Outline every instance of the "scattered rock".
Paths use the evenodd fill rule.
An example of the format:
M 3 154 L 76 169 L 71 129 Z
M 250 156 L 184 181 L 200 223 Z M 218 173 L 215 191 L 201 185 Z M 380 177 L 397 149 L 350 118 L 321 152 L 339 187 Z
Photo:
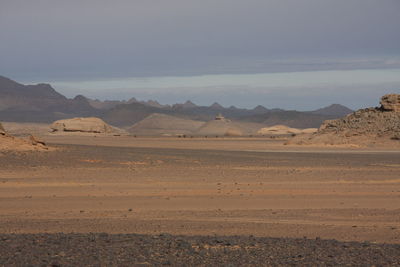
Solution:
M 45 234 L 0 234 L 0 250 L 0 263 L 5 266 L 161 266 L 165 265 L 174 266 L 349 266 L 400 266 L 400 246 L 396 244 L 380 244 L 353 242 L 341 242 L 334 240 L 325 240 L 320 238 L 310 239 L 273 238 L 244 236 L 178 236 L 165 234 L 157 236 L 133 234 L 117 234 L 95 233 L 83 234 L 76 233 L 66 234 L 61 233 L 53 234 L 43 233 Z

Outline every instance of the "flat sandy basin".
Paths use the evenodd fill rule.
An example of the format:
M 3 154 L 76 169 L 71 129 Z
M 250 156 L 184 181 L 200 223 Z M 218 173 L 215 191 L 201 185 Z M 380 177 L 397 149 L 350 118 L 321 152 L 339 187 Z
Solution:
M 383 243 L 400 243 L 400 151 L 363 149 L 339 147 L 299 147 L 283 146 L 283 141 L 251 138 L 154 138 L 54 136 L 45 138 L 47 142 L 58 147 L 57 151 L 38 153 L 0 153 L 0 233 L 50 233 L 65 232 L 85 233 L 92 232 L 155 234 L 165 233 L 183 235 L 252 235 L 262 237 L 280 237 L 336 239 L 343 241 L 365 241 Z

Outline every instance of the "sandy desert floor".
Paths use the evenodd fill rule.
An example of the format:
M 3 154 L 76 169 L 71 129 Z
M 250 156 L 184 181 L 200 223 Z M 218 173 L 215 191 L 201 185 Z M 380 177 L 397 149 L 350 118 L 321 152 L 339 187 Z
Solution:
M 282 237 L 335 239 L 343 241 L 363 241 L 400 244 L 400 151 L 376 151 L 337 147 L 326 148 L 282 146 L 283 141 L 270 141 L 266 139 L 226 138 L 204 139 L 109 137 L 49 136 L 45 140 L 59 149 L 51 152 L 0 153 L 0 233 L 26 233 L 89 232 L 196 235 L 252 235 L 262 237 Z

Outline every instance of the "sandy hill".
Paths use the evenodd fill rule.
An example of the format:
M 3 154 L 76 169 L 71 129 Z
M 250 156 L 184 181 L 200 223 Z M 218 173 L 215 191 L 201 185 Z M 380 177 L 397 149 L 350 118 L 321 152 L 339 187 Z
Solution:
M 143 135 L 170 135 L 185 134 L 189 135 L 192 134 L 200 127 L 204 124 L 204 122 L 195 120 L 185 119 L 177 117 L 164 114 L 154 113 L 134 125 L 128 129 L 128 132 L 132 134 Z
M 364 146 L 377 145 L 389 145 L 400 146 L 400 94 L 390 94 L 382 97 L 380 103 L 380 107 L 361 109 L 340 119 L 325 121 L 320 127 L 317 133 L 309 136 L 295 138 L 288 143 L 292 144 L 326 144 L 331 145 L 352 144 Z
M 309 128 L 303 129 L 293 128 L 283 125 L 276 125 L 274 126 L 262 128 L 261 129 L 257 131 L 257 135 L 286 135 L 295 134 L 312 133 L 317 132 L 318 129 L 316 128 Z
M 204 124 L 196 133 L 197 135 L 208 136 L 240 136 L 244 135 L 244 129 L 241 127 L 230 121 L 222 120 L 213 120 Z
M 203 136 L 233 136 L 252 135 L 256 134 L 257 130 L 258 130 L 266 125 L 255 123 L 239 121 L 232 121 L 227 119 L 220 115 L 219 115 L 213 120 L 209 121 L 197 130 L 195 134 Z

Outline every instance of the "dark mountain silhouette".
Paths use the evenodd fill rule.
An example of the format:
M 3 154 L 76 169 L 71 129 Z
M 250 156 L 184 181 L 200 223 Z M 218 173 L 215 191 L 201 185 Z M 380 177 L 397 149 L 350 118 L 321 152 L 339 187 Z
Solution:
M 333 104 L 326 107 L 309 112 L 313 114 L 332 116 L 337 117 L 342 117 L 351 113 L 354 112 L 354 111 L 342 105 L 338 104 Z
M 55 120 L 74 117 L 95 116 L 102 118 L 109 124 L 117 126 L 131 126 L 150 115 L 156 113 L 170 115 L 178 118 L 202 121 L 209 121 L 214 119 L 216 115 L 220 113 L 227 118 L 245 122 L 261 123 L 267 125 L 283 124 L 292 127 L 300 128 L 319 127 L 324 120 L 338 118 L 353 111 L 337 104 L 310 112 L 289 111 L 278 109 L 268 109 L 260 105 L 252 109 L 237 108 L 233 106 L 226 108 L 217 103 L 207 106 L 198 106 L 189 100 L 182 104 L 168 105 L 163 105 L 154 100 L 140 101 L 133 98 L 127 101 L 108 101 L 92 100 L 80 95 L 72 99 L 67 98 L 55 90 L 48 84 L 26 85 L 21 84 L 4 77 L 0 76 L 0 120 L 6 121 L 33 122 L 51 122 Z
M 254 112 L 258 114 L 267 113 L 269 110 L 263 106 L 259 105 L 257 106 L 253 109 Z
M 102 101 L 97 99 L 95 100 L 87 98 L 87 100 L 91 106 L 97 109 L 108 110 L 109 110 L 119 105 L 124 104 L 140 103 L 145 105 L 148 106 L 160 108 L 167 108 L 171 106 L 167 105 L 163 105 L 156 101 L 157 100 L 140 101 L 136 100 L 137 99 L 133 97 L 127 101 L 123 100 L 108 100 Z
M 177 103 L 179 104 L 175 104 L 171 107 L 175 110 L 184 109 L 189 109 L 198 107 L 198 106 L 189 100 L 188 99 L 185 103 L 181 104 Z
M 307 112 L 292 111 L 278 110 L 270 111 L 266 113 L 247 116 L 242 117 L 239 119 L 246 121 L 261 123 L 270 126 L 276 125 L 280 124 L 295 128 L 318 128 L 324 120 L 335 118 L 334 116 L 330 116 L 324 115 L 314 114 Z
M 218 110 L 222 110 L 225 108 L 223 106 L 216 102 L 214 103 L 210 106 L 211 109 Z
M 150 115 L 154 113 L 158 113 L 167 114 L 171 113 L 170 111 L 161 109 L 156 107 L 149 106 L 142 103 L 138 103 L 122 104 L 117 106 L 113 108 L 106 112 L 102 118 L 108 123 L 112 125 L 119 126 L 131 126 L 136 123 L 140 121 Z
M 2 76 L 0 76 L 0 120 L 7 121 L 22 121 L 45 122 L 51 122 L 57 119 L 70 117 L 78 114 L 87 116 L 94 115 L 98 115 L 98 111 L 92 107 L 84 96 L 78 96 L 73 99 L 69 99 L 57 92 L 48 84 L 24 85 Z
M 131 98 L 131 99 L 127 101 L 113 100 L 107 100 L 103 101 L 96 99 L 95 100 L 88 98 L 86 98 L 89 104 L 93 107 L 97 109 L 104 110 L 108 110 L 113 108 L 117 106 L 117 105 L 134 103 L 138 102 L 135 98 Z

